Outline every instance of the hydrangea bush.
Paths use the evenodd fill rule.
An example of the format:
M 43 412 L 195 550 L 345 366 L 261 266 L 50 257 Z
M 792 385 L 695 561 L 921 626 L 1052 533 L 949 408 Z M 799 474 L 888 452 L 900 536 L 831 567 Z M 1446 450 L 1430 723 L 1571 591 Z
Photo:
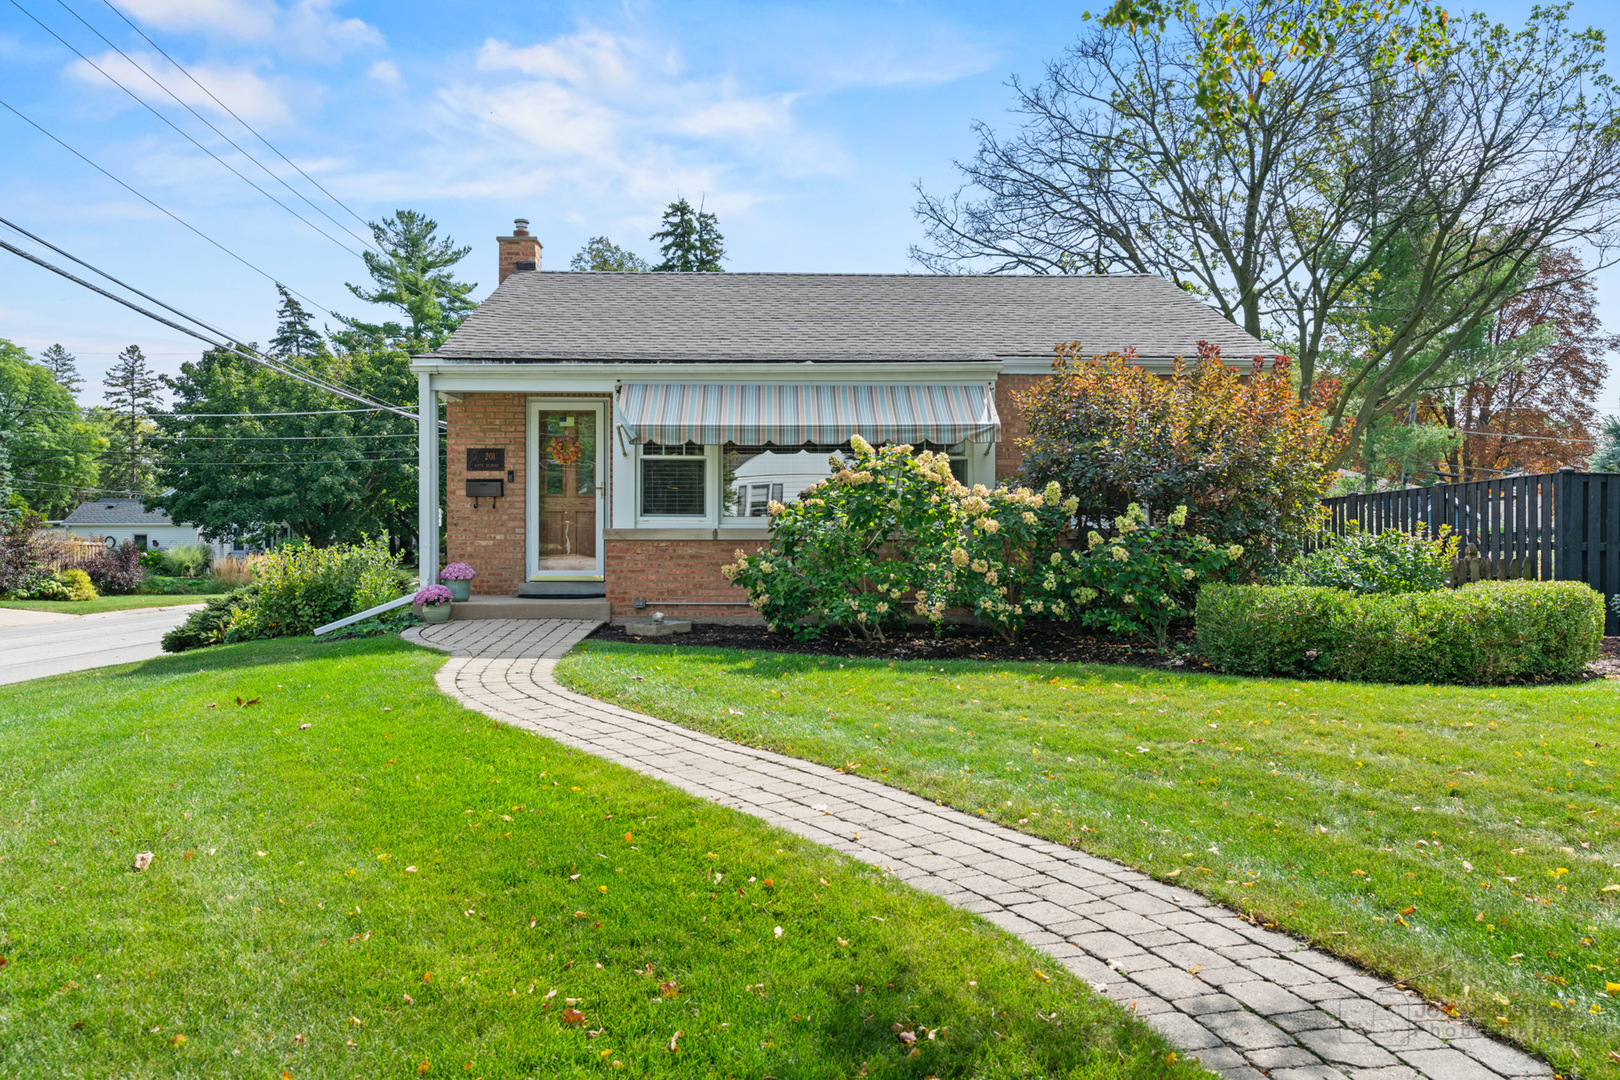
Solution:
M 1188 513 L 1183 506 L 1155 527 L 1137 504 L 1115 520 L 1112 540 L 1092 532 L 1089 544 L 1071 551 L 1067 543 L 1078 502 L 1053 481 L 1038 493 L 1026 487 L 966 487 L 952 476 L 948 456 L 899 445 L 876 449 L 858 436 L 852 438 L 853 464 L 833 457 L 834 474 L 788 506 L 774 502 L 769 505 L 771 540 L 752 555 L 739 550 L 725 571 L 775 631 L 809 639 L 834 629 L 881 641 L 915 616 L 939 626 L 948 615 L 966 613 L 1011 640 L 1029 619 L 1076 620 L 1113 633 L 1149 637 L 1164 646 L 1172 622 L 1189 614 L 1199 584 L 1231 575 L 1243 552 L 1182 531 Z
M 804 491 L 794 504 L 769 503 L 771 540 L 752 556 L 738 550 L 736 562 L 724 568 L 727 578 L 748 591 L 750 602 L 772 630 L 810 639 L 834 627 L 877 641 L 905 624 L 911 612 L 907 599 L 929 586 L 928 563 L 936 564 L 957 528 L 958 512 L 950 491 L 961 486 L 951 477 L 948 457 L 927 452 L 913 456 L 911 446 L 897 445 L 877 450 L 857 435 L 852 439 L 853 465 L 836 455 L 829 459 L 834 471 L 828 479 Z M 920 552 L 932 553 L 933 558 L 918 558 Z
M 1172 623 L 1191 614 L 1198 589 L 1208 581 L 1233 578 L 1244 551 L 1240 544 L 1221 546 L 1200 535 L 1184 532 L 1188 509 L 1181 505 L 1156 526 L 1139 504 L 1133 504 L 1115 520 L 1112 537 L 1091 529 L 1083 547 L 1051 554 L 1036 600 L 1062 612 L 1066 606 L 1083 624 L 1118 635 L 1151 638 L 1161 650 L 1167 647 Z

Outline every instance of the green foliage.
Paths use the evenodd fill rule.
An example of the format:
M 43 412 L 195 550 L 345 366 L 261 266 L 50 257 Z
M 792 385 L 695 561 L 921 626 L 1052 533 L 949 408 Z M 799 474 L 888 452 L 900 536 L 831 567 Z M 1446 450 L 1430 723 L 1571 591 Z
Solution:
M 176 545 L 161 552 L 164 569 L 169 574 L 182 577 L 196 577 L 206 571 L 211 561 L 212 550 L 206 545 L 193 543 Z
M 68 601 L 74 599 L 71 590 L 58 575 L 39 568 L 26 576 L 15 591 L 14 598 L 20 600 L 49 601 Z
M 175 595 L 207 595 L 231 591 L 228 586 L 218 583 L 208 576 L 190 577 L 148 573 L 139 584 L 137 592 L 142 595 L 170 596 Z
M 385 540 L 377 539 L 322 548 L 291 544 L 254 560 L 255 591 L 229 629 L 226 639 L 236 641 L 306 634 L 324 624 L 398 597 L 402 590 L 401 574 L 396 557 L 390 554 Z
M 1116 523 L 1119 536 L 1104 549 L 1099 533 L 1088 551 L 1071 552 L 1062 548 L 1077 502 L 1052 481 L 1040 493 L 1024 487 L 968 488 L 953 478 L 948 457 L 899 445 L 876 450 L 858 436 L 851 440 L 853 463 L 833 458 L 835 473 L 791 505 L 771 504 L 771 542 L 725 568 L 728 578 L 745 590 L 772 630 L 810 639 L 834 628 L 879 641 L 904 626 L 913 614 L 938 626 L 953 611 L 964 612 L 1011 640 L 1030 618 L 1076 619 L 1115 633 L 1151 637 L 1163 647 L 1171 620 L 1184 615 L 1196 584 L 1225 571 L 1242 553 L 1178 531 L 1187 519 L 1184 507 L 1153 529 L 1135 504 Z M 1106 599 L 1095 609 L 1087 606 L 1099 595 Z
M 339 315 L 347 328 L 332 336 L 344 349 L 359 350 L 387 347 L 426 352 L 439 347 L 476 305 L 469 295 L 477 285 L 456 280 L 451 271 L 472 249 L 457 245 L 452 238 L 436 236 L 437 223 L 420 212 L 402 209 L 380 222 L 369 223 L 376 245 L 384 254 L 368 250 L 362 255 L 375 287 L 369 290 L 351 283 L 346 286 L 354 296 L 366 302 L 393 307 L 409 318 L 408 327 L 392 320 L 377 324 Z
M 736 562 L 724 568 L 729 580 L 749 592 L 750 600 L 772 630 L 810 639 L 834 627 L 879 641 L 908 620 L 902 599 L 929 586 L 928 561 L 938 564 L 958 530 L 958 513 L 952 502 L 949 463 L 930 454 L 912 455 L 910 446 L 893 446 L 877 451 L 858 436 L 853 439 L 853 465 L 834 455 L 832 477 L 805 491 L 793 505 L 771 504 L 771 540 L 751 557 L 738 550 Z
M 108 448 L 104 454 L 100 484 L 105 489 L 126 491 L 133 495 L 153 494 L 159 488 L 154 471 L 155 455 L 151 437 L 156 431 L 147 414 L 162 407 L 161 392 L 164 380 L 153 370 L 139 347 L 133 343 L 122 351 L 104 378 L 104 397 L 107 407 L 98 414 L 108 438 Z
M 1599 442 L 1596 451 L 1586 464 L 1587 470 L 1595 472 L 1620 472 L 1620 416 L 1613 416 L 1605 419 L 1602 425 Z
M 1081 525 L 1102 524 L 1137 502 L 1157 520 L 1185 505 L 1191 529 L 1219 546 L 1241 545 L 1257 572 L 1294 556 L 1314 532 L 1321 513 L 1319 501 L 1332 473 L 1323 464 L 1329 451 L 1320 426 L 1325 402 L 1301 403 L 1287 370 L 1255 371 L 1245 377 L 1222 362 L 1217 351 L 1205 347 L 1196 361 L 1178 364 L 1168 380 L 1144 369 L 1124 354 L 1082 360 L 1078 343 L 1058 347 L 1059 373 L 1018 396 L 1030 433 L 1018 443 L 1024 456 L 1021 479 L 1034 488 L 1054 480 L 1078 498 Z
M 54 376 L 49 366 L 33 362 L 26 350 L 0 337 L 0 518 L 8 517 L 9 491 L 22 496 L 30 506 L 51 518 L 63 516 L 80 502 L 80 494 L 97 485 L 99 455 L 107 445 L 98 427 L 83 415 L 70 390 Z
M 159 419 L 166 451 L 158 474 L 166 490 L 152 501 L 178 520 L 197 524 L 209 538 L 238 537 L 261 543 L 275 543 L 288 531 L 318 544 L 356 541 L 367 534 L 413 535 L 416 525 L 416 462 L 410 421 L 385 412 L 331 413 L 337 403 L 330 394 L 224 350 L 209 350 L 167 381 L 173 393 L 174 414 Z M 322 350 L 300 358 L 300 365 L 318 375 L 362 387 L 383 401 L 410 401 L 416 395 L 407 352 L 384 347 L 335 355 Z M 288 315 L 286 303 L 277 339 L 289 346 L 311 347 L 298 325 L 301 308 Z M 239 415 L 235 414 L 315 413 L 311 415 Z
M 58 575 L 69 592 L 68 600 L 78 602 L 90 601 L 98 598 L 98 594 L 88 575 L 84 570 L 77 568 L 68 568 Z
M 1133 503 L 1115 522 L 1111 537 L 1092 529 L 1083 548 L 1057 552 L 1048 557 L 1049 570 L 1043 582 L 1054 614 L 1063 618 L 1066 605 L 1083 624 L 1120 636 L 1148 638 L 1166 650 L 1171 626 L 1189 616 L 1199 586 L 1231 574 L 1244 553 L 1241 545 L 1218 546 L 1205 537 L 1183 531 L 1189 511 L 1182 505 L 1155 526 L 1139 505 Z
M 1329 536 L 1323 546 L 1300 557 L 1283 572 L 1282 581 L 1287 584 L 1336 588 L 1360 594 L 1380 594 L 1428 591 L 1446 587 L 1457 556 L 1458 541 L 1444 525 L 1440 537 L 1430 537 L 1424 529 L 1410 534 L 1393 528 L 1376 533 L 1365 532 L 1353 521 L 1344 536 Z
M 668 206 L 661 219 L 663 227 L 649 238 L 660 243 L 662 259 L 652 270 L 659 272 L 720 272 L 724 249 L 716 214 L 692 207 L 683 196 Z
M 615 244 L 605 236 L 598 236 L 590 239 L 582 249 L 573 256 L 570 262 L 570 269 L 574 271 L 613 272 L 645 272 L 651 270 L 650 264 L 644 259 L 632 252 Z
M 242 608 L 251 603 L 253 590 L 252 586 L 211 597 L 200 610 L 192 612 L 184 622 L 165 633 L 161 641 L 162 650 L 175 653 L 222 643 Z
M 1491 581 L 1429 592 L 1359 595 L 1338 589 L 1304 586 L 1206 586 L 1197 597 L 1198 651 L 1215 666 L 1237 675 L 1323 675 L 1340 679 L 1395 683 L 1484 684 L 1577 677 L 1598 654 L 1604 627 L 1603 598 L 1581 582 Z

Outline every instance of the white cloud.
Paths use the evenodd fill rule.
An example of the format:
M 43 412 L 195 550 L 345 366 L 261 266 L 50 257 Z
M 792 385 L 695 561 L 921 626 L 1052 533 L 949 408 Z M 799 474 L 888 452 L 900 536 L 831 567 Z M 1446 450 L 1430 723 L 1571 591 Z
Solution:
M 677 192 L 708 200 L 711 207 L 738 212 L 757 203 L 784 176 L 839 171 L 845 159 L 828 139 L 803 127 L 792 114 L 796 94 L 748 92 L 728 76 L 689 74 L 676 51 L 650 37 L 589 28 L 522 47 L 491 38 L 477 52 L 474 68 L 441 88 L 438 97 L 441 139 L 465 144 L 453 153 L 436 155 L 446 192 L 467 196 L 541 191 L 564 184 L 576 195 L 600 195 L 623 205 L 661 206 Z
M 187 105 L 222 116 L 226 113 L 197 83 L 251 124 L 273 125 L 288 122 L 295 113 L 289 98 L 296 93 L 288 80 L 268 79 L 247 67 L 234 67 L 204 62 L 187 67 L 196 83 L 158 55 L 136 51 L 127 55 L 111 52 L 92 58 L 96 67 L 148 101 L 161 108 L 174 100 L 153 82 L 154 78 Z M 87 85 L 104 89 L 127 100 L 101 73 L 81 59 L 68 65 L 67 75 Z
M 284 6 L 269 0 L 120 0 L 120 6 L 138 22 L 165 31 L 189 31 L 237 41 L 273 46 L 288 54 L 328 59 L 359 49 L 381 47 L 384 39 L 377 29 L 360 19 L 343 17 L 333 12 L 334 0 L 296 0 Z
M 376 60 L 368 70 L 368 77 L 392 89 L 403 89 L 405 84 L 402 76 L 396 64 L 390 60 Z

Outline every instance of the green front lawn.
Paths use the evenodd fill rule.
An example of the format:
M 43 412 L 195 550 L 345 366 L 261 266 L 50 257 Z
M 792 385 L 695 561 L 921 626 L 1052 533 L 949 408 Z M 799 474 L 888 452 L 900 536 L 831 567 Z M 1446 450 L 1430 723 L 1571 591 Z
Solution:
M 431 678 L 445 658 L 388 638 L 315 646 L 306 639 L 216 648 L 139 664 L 0 688 L 0 1076 L 281 1077 L 797 1076 L 1194 1077 L 1160 1039 L 1035 953 L 979 920 L 816 846 L 628 771 L 468 712 L 438 693 Z M 150 869 L 135 873 L 130 862 L 143 849 L 156 854 Z M 893 1024 L 916 1029 L 915 1057 Z
M 88 601 L 0 601 L 0 609 L 14 609 L 84 615 L 110 611 L 167 606 L 182 604 L 201 604 L 208 597 L 197 595 L 123 595 L 119 596 L 104 596 Z
M 1484 689 L 1294 682 L 1069 665 L 966 662 L 902 663 L 769 653 L 587 642 L 558 667 L 562 681 L 583 692 L 700 729 L 854 771 L 1174 880 L 1453 1004 L 1480 1023 L 1590 1077 L 1620 1074 L 1620 909 L 1620 695 L 1614 683 Z

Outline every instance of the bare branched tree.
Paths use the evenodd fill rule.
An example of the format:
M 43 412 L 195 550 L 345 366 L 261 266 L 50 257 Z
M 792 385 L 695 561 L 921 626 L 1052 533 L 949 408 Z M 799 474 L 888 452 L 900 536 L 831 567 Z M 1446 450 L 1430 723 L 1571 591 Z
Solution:
M 1302 394 L 1326 377 L 1339 383 L 1331 426 L 1358 433 L 1421 397 L 1436 374 L 1455 365 L 1504 304 L 1527 291 L 1559 287 L 1569 279 L 1536 273 L 1541 251 L 1582 246 L 1588 254 L 1581 275 L 1612 264 L 1620 253 L 1620 116 L 1614 84 L 1604 75 L 1602 34 L 1569 29 L 1564 7 L 1537 9 L 1523 30 L 1513 31 L 1479 18 L 1452 23 L 1447 45 L 1430 65 L 1406 64 L 1389 44 L 1420 30 L 1397 19 L 1346 30 L 1325 49 L 1296 55 L 1284 41 L 1261 38 L 1265 62 L 1230 74 L 1251 107 L 1216 127 L 1194 96 L 1213 19 L 1187 11 L 1161 35 L 1149 36 L 1100 27 L 1089 32 L 1033 85 L 1013 81 L 1019 127 L 1008 135 L 980 122 L 978 153 L 960 165 L 967 185 L 949 198 L 921 191 L 917 208 L 929 238 L 912 256 L 934 271 L 1157 273 L 1201 297 L 1247 331 L 1298 357 Z M 1252 29 L 1284 24 L 1308 5 L 1282 0 L 1240 0 L 1234 5 Z

